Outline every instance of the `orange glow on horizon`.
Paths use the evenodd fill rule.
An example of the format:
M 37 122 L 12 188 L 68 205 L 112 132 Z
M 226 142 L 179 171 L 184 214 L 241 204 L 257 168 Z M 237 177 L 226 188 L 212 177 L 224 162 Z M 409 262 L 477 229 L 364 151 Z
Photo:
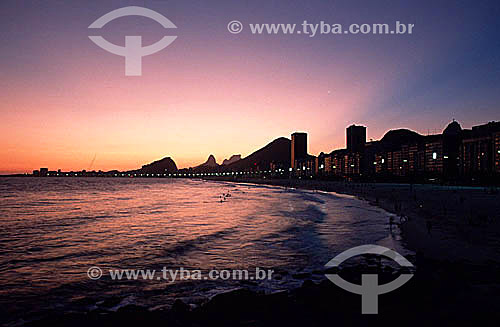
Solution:
M 293 53 L 285 46 L 274 52 L 243 42 L 239 45 L 230 45 L 222 50 L 191 47 L 188 54 L 183 44 L 145 58 L 142 77 L 125 77 L 123 58 L 104 53 L 97 47 L 87 43 L 81 52 L 70 52 L 71 56 L 60 56 L 56 66 L 47 54 L 35 66 L 40 70 L 14 74 L 1 88 L 2 135 L 0 142 L 0 173 L 25 173 L 44 166 L 52 170 L 130 170 L 167 156 L 171 157 L 180 169 L 204 163 L 211 153 L 219 163 L 234 154 L 248 155 L 282 135 L 289 138 L 293 131 L 306 131 L 309 135 L 309 152 L 314 155 L 345 147 L 345 128 L 352 123 L 368 126 L 368 138 L 380 138 L 387 129 L 408 127 L 425 132 L 427 128 L 440 128 L 453 117 L 437 117 L 430 111 L 426 116 L 415 110 L 414 115 L 401 114 L 401 108 L 389 108 L 391 114 L 374 111 L 374 104 L 380 105 L 412 71 L 418 77 L 418 67 L 409 66 L 404 69 L 375 57 L 370 61 L 364 61 L 365 56 L 355 49 L 348 53 L 341 53 L 334 60 L 317 62 L 301 53 Z M 96 161 L 90 166 L 95 155 Z
M 347 114 L 362 106 L 359 88 L 349 90 L 349 83 L 339 78 L 311 79 L 308 72 L 272 68 L 274 63 L 262 66 L 256 64 L 243 66 L 236 62 L 225 61 L 215 65 L 211 62 L 198 64 L 211 68 L 200 72 L 197 67 L 177 69 L 175 63 L 154 71 L 146 70 L 144 76 L 137 78 L 124 77 L 117 71 L 110 73 L 92 70 L 92 74 L 87 71 L 95 62 L 82 63 L 79 67 L 63 67 L 61 75 L 46 83 L 42 79 L 29 83 L 21 79 L 12 81 L 5 96 L 0 97 L 4 106 L 2 137 L 0 144 L 0 171 L 16 173 L 30 172 L 41 167 L 66 170 L 126 170 L 139 168 L 144 164 L 168 156 L 172 157 L 180 169 L 203 163 L 210 154 L 215 155 L 219 163 L 234 154 L 248 155 L 280 136 L 289 137 L 294 130 L 311 131 L 311 152 L 327 151 L 344 145 L 343 129 L 332 139 L 331 125 L 336 122 L 347 124 Z M 122 63 L 111 57 L 110 66 L 114 68 Z M 374 90 L 364 89 L 363 93 L 368 94 Z M 89 167 L 95 155 L 95 163 Z

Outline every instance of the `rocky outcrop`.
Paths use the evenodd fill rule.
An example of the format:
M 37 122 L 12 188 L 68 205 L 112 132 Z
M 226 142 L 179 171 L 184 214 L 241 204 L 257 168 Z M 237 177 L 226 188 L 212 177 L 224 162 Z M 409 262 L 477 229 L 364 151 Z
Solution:
M 146 165 L 142 166 L 142 167 L 139 171 L 142 173 L 155 173 L 153 174 L 162 173 L 170 173 L 175 172 L 178 170 L 176 165 L 174 161 L 169 157 L 165 157 L 165 158 L 158 160 Z
M 237 155 L 233 155 L 228 159 L 224 159 L 223 163 L 222 164 L 223 166 L 231 164 L 240 160 L 241 160 L 241 155 L 239 154 Z
M 248 156 L 231 164 L 224 166 L 225 170 L 229 170 L 233 171 L 253 169 L 258 168 L 262 170 L 269 169 L 271 163 L 280 164 L 287 168 L 290 164 L 290 153 L 291 141 L 284 137 L 280 137 Z
M 218 165 L 214 156 L 212 155 L 210 155 L 205 163 L 204 163 L 200 165 L 195 167 L 196 168 L 200 168 L 209 167 L 214 168 L 218 166 Z

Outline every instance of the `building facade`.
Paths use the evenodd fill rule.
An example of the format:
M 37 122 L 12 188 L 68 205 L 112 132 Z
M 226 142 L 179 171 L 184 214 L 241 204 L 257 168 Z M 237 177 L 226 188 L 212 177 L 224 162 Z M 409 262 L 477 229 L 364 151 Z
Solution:
M 353 124 L 346 129 L 346 141 L 347 151 L 360 153 L 364 151 L 364 149 L 366 142 L 366 127 L 362 126 L 357 126 Z
M 307 134 L 302 132 L 296 132 L 291 135 L 291 168 L 295 170 L 295 164 L 296 160 L 301 160 L 306 158 L 307 156 Z

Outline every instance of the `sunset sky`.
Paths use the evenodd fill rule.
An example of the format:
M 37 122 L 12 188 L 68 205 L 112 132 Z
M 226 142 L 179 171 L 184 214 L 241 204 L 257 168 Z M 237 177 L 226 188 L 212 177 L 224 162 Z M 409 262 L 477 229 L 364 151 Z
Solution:
M 44 167 L 67 170 L 132 169 L 166 156 L 172 157 L 180 168 L 201 164 L 212 153 L 219 163 L 233 154 L 247 155 L 278 137 L 301 131 L 309 132 L 309 153 L 328 152 L 345 146 L 345 127 L 353 123 L 367 125 L 368 138 L 379 139 L 389 129 L 405 127 L 423 133 L 440 132 L 453 117 L 466 128 L 500 118 L 500 5 L 497 1 L 405 1 L 399 0 L 283 1 L 111 1 L 63 0 L 31 1 L 3 0 L 0 4 L 1 15 L 0 24 L 0 173 L 21 173 Z M 301 23 L 305 20 L 313 24 L 324 21 L 330 24 L 415 23 L 413 35 L 317 35 L 312 38 L 305 35 L 252 35 L 248 23 Z M 123 46 L 126 35 L 142 35 L 144 44 L 152 44 L 165 35 L 178 35 L 177 39 L 163 51 L 143 58 L 141 77 L 124 76 L 124 58 L 104 51 L 89 40 L 88 35 L 101 35 L 112 43 Z M 179 28 L 166 30 L 157 23 L 144 17 L 124 17 L 111 22 L 98 32 L 87 29 L 91 23 L 109 11 L 131 5 L 145 6 L 169 18 Z M 229 34 L 226 24 L 233 20 L 240 20 L 245 27 L 241 34 Z

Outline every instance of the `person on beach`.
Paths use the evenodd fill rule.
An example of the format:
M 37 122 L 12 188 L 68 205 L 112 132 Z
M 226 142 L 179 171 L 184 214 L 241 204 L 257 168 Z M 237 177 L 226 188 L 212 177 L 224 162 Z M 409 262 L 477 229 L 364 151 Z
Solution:
M 428 220 L 427 220 L 426 224 L 429 236 L 430 234 L 431 236 L 432 224 L 432 223 L 430 219 Z
M 401 214 L 400 217 L 400 225 L 408 221 L 409 221 L 409 217 L 403 214 Z

